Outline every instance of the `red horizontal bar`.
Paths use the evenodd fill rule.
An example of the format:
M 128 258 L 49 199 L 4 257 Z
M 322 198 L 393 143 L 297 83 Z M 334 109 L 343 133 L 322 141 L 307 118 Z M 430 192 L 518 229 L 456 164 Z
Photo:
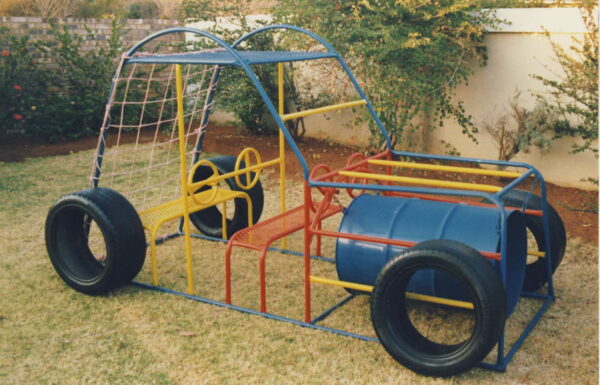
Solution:
M 380 243 L 403 247 L 411 247 L 417 244 L 415 242 L 382 238 L 363 235 L 337 232 L 325 230 L 311 230 L 311 232 L 315 234 L 334 237 L 375 243 Z M 480 255 L 481 254 L 486 258 L 499 261 L 501 257 L 500 253 L 490 252 L 486 252 L 480 251 Z

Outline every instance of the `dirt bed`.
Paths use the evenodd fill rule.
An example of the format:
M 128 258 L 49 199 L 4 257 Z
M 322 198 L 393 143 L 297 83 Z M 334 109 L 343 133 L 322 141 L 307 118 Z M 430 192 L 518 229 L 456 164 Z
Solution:
M 548 200 L 558 211 L 565 224 L 569 237 L 579 237 L 594 244 L 598 244 L 598 191 L 589 191 L 573 188 L 563 187 L 548 183 Z M 39 139 L 19 138 L 0 143 L 0 161 L 7 162 L 21 162 L 27 158 L 66 154 L 96 148 L 98 138 L 92 137 L 73 141 L 50 144 Z M 243 147 L 252 146 L 259 150 L 264 159 L 271 159 L 278 156 L 278 141 L 276 136 L 252 136 L 245 131 L 231 126 L 217 125 L 212 125 L 207 129 L 217 135 L 206 135 L 205 148 L 218 149 L 219 153 L 236 155 Z M 355 148 L 312 138 L 304 138 L 297 144 L 311 166 L 322 162 L 333 168 L 343 166 L 349 155 L 360 150 Z M 302 180 L 302 170 L 289 148 L 286 165 L 290 177 L 296 180 Z M 152 142 L 154 131 L 142 132 L 140 143 Z M 127 134 L 122 137 L 122 143 L 130 143 L 136 140 L 135 134 Z M 497 183 L 480 177 L 467 180 L 486 183 Z

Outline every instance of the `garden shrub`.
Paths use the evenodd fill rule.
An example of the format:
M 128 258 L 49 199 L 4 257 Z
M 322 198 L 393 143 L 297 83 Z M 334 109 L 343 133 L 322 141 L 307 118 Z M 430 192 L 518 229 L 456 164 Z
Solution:
M 493 121 L 483 123 L 483 127 L 488 131 L 498 150 L 498 160 L 509 161 L 519 153 L 527 153 L 533 148 L 538 148 L 543 155 L 550 151 L 555 140 L 564 135 L 565 128 L 570 126 L 568 122 L 544 100 L 539 100 L 531 110 L 520 105 L 520 92 L 516 92 L 509 102 L 510 112 Z
M 487 52 L 483 39 L 485 35 L 484 27 L 498 22 L 491 11 L 482 10 L 480 1 L 435 0 L 431 1 L 409 0 L 400 1 L 394 0 L 282 0 L 275 10 L 278 21 L 298 25 L 313 31 L 327 39 L 346 58 L 358 77 L 365 85 L 365 90 L 375 105 L 386 128 L 403 141 L 402 146 L 421 145 L 421 150 L 426 150 L 428 131 L 442 125 L 447 118 L 453 118 L 462 128 L 462 132 L 475 139 L 474 134 L 478 131 L 462 102 L 455 97 L 454 91 L 459 84 L 464 84 L 473 72 L 472 63 L 486 64 Z M 369 118 L 370 127 L 374 139 L 379 138 L 377 128 Z
M 560 115 L 558 121 L 563 123 L 557 133 L 557 137 L 566 136 L 574 137 L 576 140 L 572 147 L 572 153 L 591 151 L 597 158 L 598 152 L 597 140 L 598 136 L 598 79 L 599 75 L 598 68 L 598 38 L 599 32 L 597 20 L 597 1 L 585 0 L 581 2 L 581 13 L 587 30 L 582 39 L 576 37 L 572 38 L 572 43 L 567 50 L 551 39 L 550 33 L 546 32 L 563 73 L 558 78 L 548 78 L 538 75 L 532 75 L 535 79 L 539 80 L 548 88 L 550 92 L 537 94 L 538 98 L 547 105 L 549 114 Z
M 110 84 L 115 68 L 115 61 L 122 50 L 120 42 L 120 38 L 124 32 L 122 24 L 118 20 L 113 20 L 111 34 L 105 45 L 98 43 L 92 49 L 82 50 L 85 38 L 93 39 L 93 34 L 88 29 L 87 36 L 72 34 L 66 27 L 52 26 L 52 41 L 33 40 L 27 36 L 14 36 L 6 29 L 0 30 L 0 41 L 4 42 L 0 59 L 0 99 L 4 101 L 0 105 L 0 136 L 19 134 L 43 138 L 50 141 L 67 140 L 96 134 L 101 126 Z
M 8 35 L 8 29 L 0 29 L 0 33 L 6 45 L 2 47 L 0 54 L 0 106 L 0 138 L 9 135 L 23 132 L 27 123 L 37 112 L 37 96 L 47 83 L 46 73 L 38 71 L 35 57 L 30 50 L 28 37 L 19 37 Z
M 133 3 L 129 6 L 128 11 L 126 17 L 130 19 L 147 19 L 156 18 L 160 15 L 160 10 L 158 4 L 152 1 L 138 1 Z

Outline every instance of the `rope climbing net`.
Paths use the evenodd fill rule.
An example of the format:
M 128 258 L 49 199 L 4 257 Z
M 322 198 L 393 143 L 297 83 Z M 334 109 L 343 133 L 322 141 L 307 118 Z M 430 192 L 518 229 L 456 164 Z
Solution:
M 180 162 L 175 71 L 175 64 L 150 64 L 140 63 L 124 64 L 127 58 L 123 57 L 115 76 L 100 135 L 91 177 L 92 186 L 108 187 L 121 192 L 139 211 L 181 196 L 180 171 Z M 182 65 L 185 132 L 186 164 L 191 165 L 199 156 L 198 152 L 206 126 L 209 112 L 212 106 L 211 95 L 217 85 L 217 65 Z

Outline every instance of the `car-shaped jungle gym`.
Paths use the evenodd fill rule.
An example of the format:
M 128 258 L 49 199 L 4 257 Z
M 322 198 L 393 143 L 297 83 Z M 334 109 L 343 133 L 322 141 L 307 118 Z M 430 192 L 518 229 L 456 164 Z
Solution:
M 141 270 L 149 247 L 152 283 L 133 282 L 139 286 L 298 325 L 380 343 L 396 361 L 421 374 L 447 377 L 477 366 L 502 372 L 554 299 L 552 276 L 563 256 L 567 237 L 557 212 L 547 203 L 545 182 L 540 172 L 529 164 L 397 151 L 371 103 L 343 59 L 328 43 L 314 33 L 287 24 L 258 28 L 230 44 L 207 32 L 191 28 L 172 28 L 148 36 L 123 55 L 113 80 L 91 173 L 91 188 L 61 197 L 49 211 L 46 223 L 46 243 L 51 262 L 62 279 L 80 293 L 101 294 L 131 282 Z M 279 157 L 264 161 L 257 150 L 247 146 L 238 156 L 209 154 L 203 146 L 209 118 L 221 71 L 236 67 L 245 74 L 262 99 L 279 129 Z M 286 125 L 301 117 L 348 108 L 366 108 L 385 142 L 385 149 L 374 154 L 355 153 L 337 170 L 323 163 L 310 167 Z M 355 101 L 293 112 L 285 101 L 285 73 L 291 62 L 326 60 L 340 66 L 358 95 Z M 297 319 L 268 312 L 266 261 L 269 250 L 302 257 L 289 257 L 302 264 L 303 316 Z M 194 278 L 192 252 L 197 242 L 225 242 L 223 301 L 199 296 Z M 414 304 L 456 311 L 470 318 L 467 334 L 459 341 L 432 340 L 413 321 L 410 309 Z M 232 251 L 245 248 L 258 251 L 258 309 L 239 306 L 233 302 Z M 159 286 L 157 246 L 177 236 L 183 238 L 187 279 L 185 292 Z M 360 294 L 370 294 L 370 313 L 376 337 L 321 325 L 324 319 Z M 249 51 L 247 41 L 261 33 L 297 33 L 313 41 L 312 49 L 304 51 Z M 511 344 L 505 346 L 505 324 L 522 297 L 535 298 L 541 304 Z M 303 174 L 302 205 L 289 209 L 286 200 L 286 145 L 296 157 Z M 264 169 L 274 167 L 279 175 L 280 214 L 261 220 L 265 200 L 260 177 Z M 347 291 L 344 299 L 315 317 L 311 308 L 311 294 L 325 284 Z M 213 43 L 212 48 L 173 52 L 160 39 L 182 34 Z M 276 65 L 278 98 L 276 108 L 253 68 L 259 65 Z M 496 185 L 450 180 L 447 176 L 460 174 L 497 179 Z M 314 263 L 335 263 L 336 278 L 315 275 Z M 287 238 L 298 231 L 303 237 L 303 251 L 288 249 Z M 335 256 L 322 256 L 321 243 L 326 237 L 335 242 Z M 94 231 L 100 236 L 103 251 L 97 252 L 90 240 Z M 323 222 L 337 217 L 337 231 L 322 226 Z M 177 230 L 161 236 L 159 230 L 169 224 Z M 484 360 L 496 346 L 496 358 Z M 155 133 L 144 142 L 143 132 Z M 273 245 L 281 240 L 282 249 Z M 412 176 L 400 175 L 409 170 Z

